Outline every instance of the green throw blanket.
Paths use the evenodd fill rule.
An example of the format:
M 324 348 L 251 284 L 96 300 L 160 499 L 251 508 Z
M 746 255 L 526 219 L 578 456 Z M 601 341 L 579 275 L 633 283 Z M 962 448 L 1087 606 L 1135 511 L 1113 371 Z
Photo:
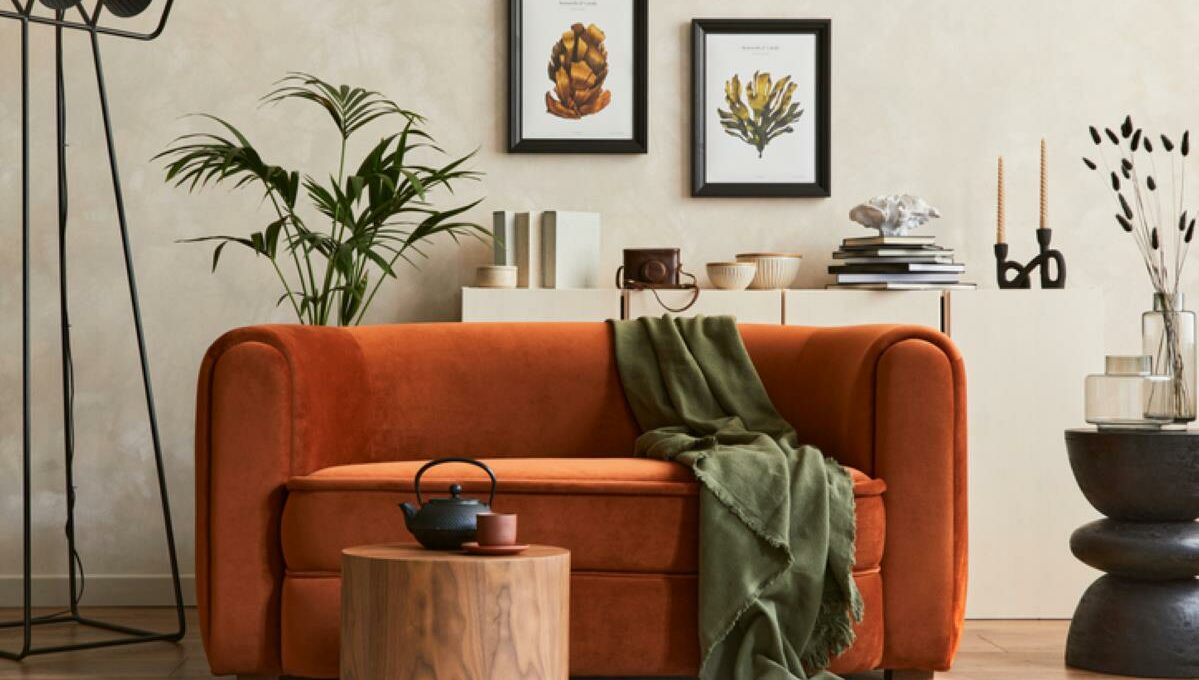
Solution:
M 643 432 L 636 444 L 637 454 L 690 466 L 701 483 L 699 531 L 699 630 L 703 680 L 828 680 L 837 677 L 825 671 L 831 659 L 853 643 L 852 618 L 861 620 L 862 602 L 853 580 L 855 522 L 852 480 L 842 467 L 810 446 L 800 446 L 794 429 L 776 412 L 747 353 L 732 317 L 677 319 L 666 317 L 612 322 L 618 370 L 627 399 Z

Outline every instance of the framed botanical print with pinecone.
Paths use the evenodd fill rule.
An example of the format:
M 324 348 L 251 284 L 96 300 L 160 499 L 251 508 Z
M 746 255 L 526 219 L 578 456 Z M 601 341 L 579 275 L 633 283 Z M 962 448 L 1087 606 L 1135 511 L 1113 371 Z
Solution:
M 692 21 L 692 196 L 797 197 L 830 197 L 830 133 L 831 21 L 823 20 L 759 19 L 698 19 Z
M 649 0 L 510 0 L 509 52 L 509 151 L 519 153 L 647 153 L 647 24 Z

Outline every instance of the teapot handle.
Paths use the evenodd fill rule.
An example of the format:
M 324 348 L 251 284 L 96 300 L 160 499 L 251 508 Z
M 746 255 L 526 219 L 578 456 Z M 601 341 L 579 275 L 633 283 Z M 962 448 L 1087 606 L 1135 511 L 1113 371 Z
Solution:
M 497 486 L 497 479 L 490 467 L 480 461 L 468 458 L 454 457 L 448 457 L 431 461 L 420 468 L 415 477 L 414 483 L 416 499 L 419 507 L 424 505 L 421 495 L 420 484 L 422 475 L 430 468 L 446 463 L 461 463 L 474 465 L 484 470 L 491 479 L 491 488 L 488 503 L 489 509 L 493 504 Z

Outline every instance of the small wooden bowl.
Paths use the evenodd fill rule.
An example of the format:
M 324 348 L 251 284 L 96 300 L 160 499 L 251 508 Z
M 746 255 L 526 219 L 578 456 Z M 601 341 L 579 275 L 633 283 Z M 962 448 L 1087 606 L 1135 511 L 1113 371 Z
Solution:
M 491 265 L 477 267 L 475 287 L 484 288 L 503 288 L 508 289 L 517 287 L 518 271 L 517 266 Z

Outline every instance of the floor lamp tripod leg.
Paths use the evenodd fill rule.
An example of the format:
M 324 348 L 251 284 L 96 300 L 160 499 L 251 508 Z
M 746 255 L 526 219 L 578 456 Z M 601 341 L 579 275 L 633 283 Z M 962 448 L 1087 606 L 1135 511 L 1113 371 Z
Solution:
M 171 570 L 178 627 L 176 632 L 167 638 L 176 641 L 182 639 L 186 629 L 182 590 L 163 457 L 148 357 L 125 209 L 101 57 L 98 34 L 92 31 L 90 38 L 113 188 L 135 329 L 156 467 L 157 477 Z
M 59 238 L 58 248 L 62 379 L 66 520 L 65 531 L 67 543 L 69 614 L 74 617 L 79 617 L 79 593 L 76 568 L 78 563 L 75 529 L 75 514 L 76 496 L 74 482 L 75 431 L 74 424 L 74 372 L 71 348 L 67 248 L 67 234 L 69 214 L 69 193 L 67 171 L 67 136 L 66 103 L 63 50 L 63 27 L 55 28 L 55 60 L 58 216 Z M 59 10 L 56 17 L 61 21 L 64 12 Z
M 22 443 L 23 545 L 23 602 L 22 606 L 23 642 L 19 657 L 27 655 L 32 645 L 32 557 L 31 553 L 32 531 L 31 496 L 31 369 L 30 224 L 30 151 L 29 20 L 20 21 L 21 101 L 22 135 L 22 214 L 21 218 L 22 264 L 22 407 L 23 433 Z

